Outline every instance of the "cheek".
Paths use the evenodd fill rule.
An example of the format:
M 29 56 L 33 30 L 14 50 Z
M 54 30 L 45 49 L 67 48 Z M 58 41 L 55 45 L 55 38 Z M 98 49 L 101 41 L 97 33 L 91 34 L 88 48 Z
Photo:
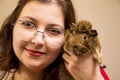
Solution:
M 31 36 L 33 35 L 29 34 L 23 30 L 22 31 L 19 27 L 15 26 L 13 32 L 13 48 L 15 52 L 18 51 L 18 53 L 21 47 L 25 47 L 31 39 L 33 37 Z
M 30 41 L 31 39 L 34 35 L 31 33 L 21 29 L 22 28 L 19 28 L 15 27 L 13 31 L 13 38 L 14 40 L 25 41 Z
M 60 37 L 62 38 L 52 39 L 47 39 L 46 42 L 47 45 L 46 46 L 54 50 L 61 50 L 62 45 L 63 47 L 64 41 L 64 37 Z
M 47 50 L 49 53 L 50 55 L 51 53 L 50 60 L 50 61 L 54 61 L 57 57 L 59 54 L 64 43 L 64 38 L 61 38 L 57 39 L 47 39 L 46 42 Z

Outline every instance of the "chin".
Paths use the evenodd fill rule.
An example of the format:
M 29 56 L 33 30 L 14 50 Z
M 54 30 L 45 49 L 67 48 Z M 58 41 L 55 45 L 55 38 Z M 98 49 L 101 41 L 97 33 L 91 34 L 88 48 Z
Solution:
M 39 67 L 33 66 L 32 66 L 29 68 L 32 72 L 37 73 L 41 72 L 45 69 Z

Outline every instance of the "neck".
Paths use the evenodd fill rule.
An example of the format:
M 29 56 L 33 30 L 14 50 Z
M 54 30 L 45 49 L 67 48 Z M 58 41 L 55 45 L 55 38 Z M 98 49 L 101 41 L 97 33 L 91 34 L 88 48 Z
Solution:
M 44 73 L 40 72 L 35 72 L 27 68 L 22 66 L 23 67 L 18 68 L 15 73 L 14 76 L 14 80 L 42 80 L 43 76 L 42 74 Z

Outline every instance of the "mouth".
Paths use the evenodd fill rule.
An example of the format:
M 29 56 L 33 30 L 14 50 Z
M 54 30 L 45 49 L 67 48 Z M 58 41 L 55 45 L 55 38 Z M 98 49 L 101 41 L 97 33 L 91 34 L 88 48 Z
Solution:
M 25 49 L 31 56 L 38 57 L 42 56 L 46 53 L 38 51 L 37 50 L 27 49 L 28 48 Z
M 77 55 L 81 55 L 82 56 L 86 54 L 89 50 L 89 48 L 85 47 L 73 47 L 73 52 Z

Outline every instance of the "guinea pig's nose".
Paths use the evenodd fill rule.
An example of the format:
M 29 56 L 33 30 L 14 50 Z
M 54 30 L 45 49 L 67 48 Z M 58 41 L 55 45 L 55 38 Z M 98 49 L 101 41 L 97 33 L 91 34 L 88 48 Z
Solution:
M 79 46 L 75 45 L 71 47 L 73 47 L 73 49 L 77 49 L 78 47 Z

